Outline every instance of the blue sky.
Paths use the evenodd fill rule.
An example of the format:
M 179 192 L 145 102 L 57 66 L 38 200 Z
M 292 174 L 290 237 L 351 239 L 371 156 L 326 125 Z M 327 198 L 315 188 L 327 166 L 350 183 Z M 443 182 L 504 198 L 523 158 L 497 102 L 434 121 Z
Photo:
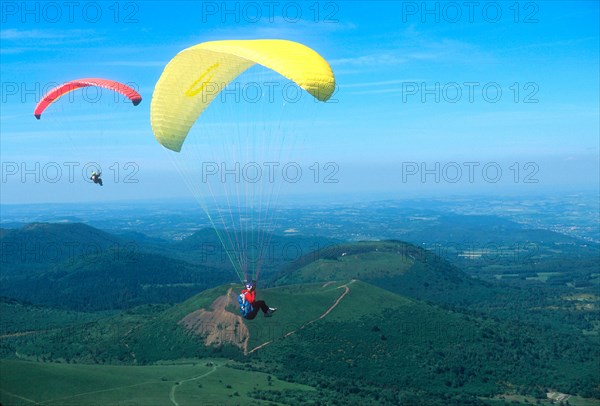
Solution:
M 282 38 L 300 42 L 318 51 L 332 66 L 339 87 L 331 102 L 308 111 L 306 123 L 289 126 L 307 134 L 298 153 L 306 178 L 288 191 L 294 195 L 359 194 L 392 198 L 463 194 L 560 192 L 575 190 L 598 191 L 599 125 L 599 1 L 467 2 L 361 2 L 357 1 L 199 2 L 128 1 L 124 2 L 11 2 L 2 2 L 1 47 L 1 135 L 2 185 L 1 203 L 29 203 L 174 198 L 191 196 L 168 155 L 153 137 L 148 116 L 153 88 L 164 67 L 178 51 L 201 42 L 222 39 Z M 91 108 L 81 93 L 47 110 L 39 122 L 32 115 L 36 103 L 51 85 L 82 77 L 102 77 L 132 84 L 142 94 L 143 102 L 136 108 L 105 93 Z M 335 163 L 337 183 L 314 182 L 309 166 L 316 161 L 324 172 L 326 163 Z M 106 180 L 103 189 L 84 182 L 82 175 L 92 161 L 101 163 Z

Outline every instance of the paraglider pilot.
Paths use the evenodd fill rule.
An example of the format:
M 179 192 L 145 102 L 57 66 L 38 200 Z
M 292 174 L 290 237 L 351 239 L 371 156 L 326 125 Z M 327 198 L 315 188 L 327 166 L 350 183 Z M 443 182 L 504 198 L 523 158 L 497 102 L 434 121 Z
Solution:
M 97 173 L 94 170 L 90 178 L 94 183 L 99 185 L 102 186 L 103 184 L 101 177 L 101 172 Z
M 256 281 L 245 281 L 245 288 L 238 297 L 238 301 L 240 305 L 240 310 L 243 317 L 249 320 L 253 320 L 261 309 L 265 317 L 271 317 L 273 313 L 278 309 L 274 308 L 270 308 L 263 300 L 256 301 L 255 299 Z

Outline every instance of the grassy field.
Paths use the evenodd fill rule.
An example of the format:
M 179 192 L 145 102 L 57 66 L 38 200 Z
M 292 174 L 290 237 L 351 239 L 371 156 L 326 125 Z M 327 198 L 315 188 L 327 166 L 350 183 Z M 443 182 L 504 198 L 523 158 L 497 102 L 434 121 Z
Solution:
M 230 368 L 226 359 L 204 359 L 193 363 L 144 366 L 123 366 L 68 364 L 0 360 L 0 401 L 3 406 L 37 404 L 62 406 L 75 405 L 125 405 L 130 406 L 173 405 L 178 406 L 192 405 L 265 404 L 247 395 L 250 391 L 257 390 L 283 391 L 287 390 L 302 391 L 314 391 L 312 387 L 280 381 L 276 378 L 263 373 Z
M 336 301 L 344 293 L 344 289 L 338 287 L 348 282 L 338 282 L 327 286 L 322 283 L 317 284 L 288 286 L 262 290 L 258 291 L 258 299 L 264 299 L 269 306 L 278 308 L 277 313 L 271 318 L 264 318 L 260 313 L 254 321 L 244 321 L 250 332 L 250 337 L 248 345 L 248 350 L 270 341 L 283 338 L 286 334 L 295 331 L 308 323 L 321 317 Z M 229 309 L 233 312 L 237 312 L 237 303 Z
M 6 335 L 31 331 L 41 331 L 68 326 L 73 326 L 93 322 L 107 315 L 103 313 L 87 313 L 56 309 L 28 304 L 2 297 L 0 297 L 0 314 L 2 314 L 2 319 L 0 323 L 0 339 Z
M 386 277 L 404 273 L 412 265 L 412 261 L 407 261 L 405 257 L 401 254 L 389 252 L 367 252 L 353 255 L 346 255 L 336 260 L 326 259 L 321 259 L 316 261 L 301 269 L 295 276 L 305 283 L 314 281 L 310 279 L 320 278 L 320 280 L 330 280 L 355 278 Z

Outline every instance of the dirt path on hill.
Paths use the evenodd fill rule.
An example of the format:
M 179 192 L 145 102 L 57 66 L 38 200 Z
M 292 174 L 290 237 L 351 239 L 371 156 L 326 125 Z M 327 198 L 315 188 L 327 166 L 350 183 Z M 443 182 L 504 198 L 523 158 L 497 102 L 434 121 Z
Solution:
M 31 331 L 26 331 L 11 333 L 0 335 L 0 340 L 7 338 L 14 337 L 29 335 L 33 334 L 44 333 L 51 331 L 52 330 L 29 330 Z
M 344 288 L 344 292 L 340 295 L 331 307 L 330 307 L 322 314 L 317 318 L 309 321 L 302 325 L 296 329 L 290 331 L 283 336 L 284 338 L 289 336 L 293 334 L 311 324 L 326 317 L 333 309 L 335 309 L 340 302 L 350 291 L 349 285 L 355 282 L 357 280 L 351 280 L 350 282 L 344 285 L 338 286 L 337 289 Z M 270 340 L 256 347 L 249 351 L 245 352 L 246 355 L 250 354 L 272 343 L 275 340 Z M 326 283 L 323 287 L 327 286 L 330 283 Z
M 178 402 L 176 401 L 175 396 L 176 389 L 184 383 L 187 382 L 200 379 L 205 377 L 215 372 L 220 365 L 217 364 L 213 362 L 213 366 L 211 370 L 201 375 L 195 377 L 182 380 L 178 382 L 173 385 L 170 392 L 169 397 L 174 406 L 179 406 Z

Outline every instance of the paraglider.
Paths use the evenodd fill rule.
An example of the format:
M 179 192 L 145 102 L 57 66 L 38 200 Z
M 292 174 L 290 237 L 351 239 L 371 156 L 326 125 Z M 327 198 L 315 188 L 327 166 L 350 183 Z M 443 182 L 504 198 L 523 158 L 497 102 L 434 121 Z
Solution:
M 94 86 L 105 88 L 123 94 L 132 102 L 134 106 L 138 105 L 142 99 L 140 94 L 130 87 L 122 83 L 111 80 L 98 78 L 85 78 L 67 82 L 52 89 L 43 97 L 37 105 L 34 111 L 34 116 L 39 120 L 42 114 L 47 107 L 64 95 L 70 92 L 83 87 Z
M 204 42 L 182 50 L 167 64 L 155 86 L 150 107 L 150 117 L 152 130 L 157 141 L 164 146 L 187 185 L 205 212 L 240 280 L 258 279 L 271 237 L 266 230 L 273 230 L 274 203 L 279 195 L 284 180 L 273 181 L 272 168 L 287 168 L 284 153 L 289 153 L 295 145 L 292 127 L 315 116 L 301 113 L 300 106 L 307 108 L 330 99 L 335 89 L 335 78 L 329 63 L 314 50 L 298 42 L 276 39 L 253 40 L 229 40 Z M 309 95 L 305 102 L 292 103 L 285 99 L 259 97 L 265 93 L 265 83 L 295 89 L 299 95 Z M 225 101 L 237 89 L 257 89 L 258 97 L 236 97 L 234 102 Z M 269 308 L 256 301 L 253 311 L 263 310 L 270 314 Z M 200 135 L 187 138 L 197 121 Z M 293 119 L 282 116 L 287 105 L 287 112 L 299 112 Z M 214 176 L 218 167 L 222 176 Z M 261 172 L 261 168 L 269 168 L 268 173 Z M 252 75 L 261 75 L 255 82 Z M 206 197 L 212 197 L 212 202 L 205 201 Z M 247 289 L 253 296 L 254 289 Z
M 278 309 L 270 307 L 262 300 L 256 300 L 256 281 L 245 281 L 245 288 L 238 297 L 238 301 L 240 305 L 240 311 L 243 317 L 248 320 L 251 320 L 255 318 L 259 311 L 263 312 L 264 317 L 270 317 Z
M 222 89 L 239 75 L 255 64 L 259 64 L 278 73 L 291 80 L 318 100 L 327 101 L 335 90 L 335 79 L 330 66 L 317 52 L 299 43 L 285 40 L 265 40 L 230 40 L 206 42 L 187 48 L 176 55 L 165 68 L 155 87 L 151 103 L 151 124 L 155 137 L 166 148 L 179 152 L 190 129 L 201 114 L 211 103 Z
M 63 96 L 77 89 L 92 86 L 103 88 L 116 92 L 125 96 L 136 106 L 141 102 L 142 98 L 140 94 L 130 87 L 122 83 L 113 80 L 98 78 L 84 78 L 70 81 L 62 84 L 53 88 L 48 92 L 44 96 L 37 104 L 34 110 L 34 116 L 39 120 L 43 112 L 51 105 Z M 89 179 L 95 184 L 102 186 L 103 184 L 100 171 L 93 171 Z M 71 123 L 71 117 L 69 116 L 64 118 L 64 122 Z M 72 138 L 70 144 L 76 144 Z
M 101 172 L 97 173 L 94 171 L 93 171 L 90 178 L 93 182 L 94 183 L 100 185 L 98 186 L 103 186 L 103 183 L 101 177 Z

